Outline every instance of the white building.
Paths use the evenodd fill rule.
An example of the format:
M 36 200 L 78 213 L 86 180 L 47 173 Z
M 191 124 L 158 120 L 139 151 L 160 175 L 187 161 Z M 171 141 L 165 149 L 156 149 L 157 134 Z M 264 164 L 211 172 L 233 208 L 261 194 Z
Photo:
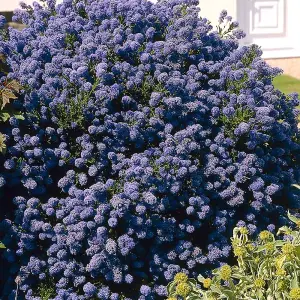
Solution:
M 3 12 L 13 11 L 14 9 L 19 7 L 19 4 L 20 0 L 0 0 L 0 11 Z M 26 0 L 23 2 L 30 4 L 32 4 L 33 1 L 30 1 Z
M 0 11 L 4 12 L 11 11 L 18 7 L 18 5 L 20 1 L 18 0 L 0 0 Z
M 220 11 L 225 8 L 231 16 L 240 23 L 240 27 L 244 30 L 247 36 L 241 43 L 248 44 L 254 43 L 261 46 L 264 53 L 263 56 L 271 65 L 282 68 L 288 74 L 300 78 L 300 33 L 299 35 L 300 21 L 299 15 L 300 9 L 300 0 L 200 0 L 201 15 L 206 17 L 216 25 Z
M 0 0 L 0 11 L 3 12 L 13 11 L 15 9 L 19 7 L 20 0 Z M 31 5 L 35 0 L 21 0 L 24 2 Z M 62 2 L 62 0 L 58 0 L 57 2 Z
M 216 25 L 220 11 L 226 9 L 231 16 L 240 23 L 240 27 L 246 32 L 247 36 L 241 43 L 248 44 L 255 43 L 261 46 L 264 53 L 264 57 L 272 65 L 280 67 L 287 73 L 293 76 L 300 78 L 300 35 L 299 31 L 300 25 L 300 19 L 299 15 L 300 9 L 300 0 L 200 0 L 201 16 L 206 17 Z M 18 7 L 20 0 L 0 0 L 0 11 L 11 11 Z M 35 0 L 22 0 L 30 5 Z M 64 0 L 57 0 L 58 3 Z M 155 2 L 158 0 L 150 0 Z

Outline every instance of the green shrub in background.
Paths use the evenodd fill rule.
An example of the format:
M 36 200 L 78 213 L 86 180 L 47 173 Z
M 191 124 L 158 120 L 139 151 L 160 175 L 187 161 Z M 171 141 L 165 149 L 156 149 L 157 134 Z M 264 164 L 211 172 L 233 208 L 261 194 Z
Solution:
M 232 245 L 234 255 L 237 259 L 237 265 L 233 266 L 225 265 L 213 271 L 212 278 L 205 278 L 200 274 L 197 279 L 190 279 L 183 273 L 178 273 L 173 280 L 168 286 L 169 300 L 177 300 L 181 299 L 188 300 L 215 300 L 219 299 L 238 300 L 269 300 L 300 299 L 300 220 L 289 213 L 288 218 L 296 224 L 296 231 L 290 228 L 285 226 L 279 229 L 277 235 L 283 235 L 284 239 L 277 241 L 271 232 L 265 230 L 260 233 L 256 240 L 253 241 L 249 239 L 247 229 L 243 227 L 235 228 L 233 232 Z

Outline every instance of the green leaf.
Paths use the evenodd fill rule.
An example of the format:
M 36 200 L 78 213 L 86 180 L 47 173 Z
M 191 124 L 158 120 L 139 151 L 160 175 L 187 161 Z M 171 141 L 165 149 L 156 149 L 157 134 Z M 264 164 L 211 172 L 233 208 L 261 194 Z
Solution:
M 24 116 L 21 114 L 15 114 L 13 115 L 16 119 L 21 120 L 25 120 Z
M 282 268 L 282 266 L 286 258 L 286 255 L 281 255 L 283 256 L 279 259 L 278 257 L 276 265 L 278 268 Z
M 234 300 L 236 299 L 235 294 L 234 292 L 230 290 L 225 289 L 222 291 L 224 295 L 229 299 L 227 300 Z
M 5 249 L 6 248 L 4 244 L 1 242 L 0 243 L 0 249 Z
M 285 243 L 286 245 L 286 241 L 281 240 L 277 240 L 274 242 L 274 246 L 276 247 L 280 247 L 284 245 Z
M 196 285 L 197 284 L 197 280 L 193 278 L 191 278 L 187 281 L 190 283 L 194 285 Z
M 269 268 L 268 267 L 268 261 L 266 260 L 264 260 L 259 267 L 258 272 L 258 276 L 262 278 L 264 277 L 265 269 Z
M 242 292 L 253 288 L 253 279 L 252 277 L 248 275 L 246 279 L 244 280 L 240 280 L 240 281 L 236 286 L 236 290 L 240 292 L 240 293 Z
M 255 251 L 257 253 L 261 252 L 265 250 L 266 250 L 266 245 L 261 245 L 257 247 Z
M 239 227 L 235 227 L 233 230 L 233 239 L 236 239 L 237 238 L 240 231 L 240 228 Z
M 288 212 L 288 217 L 292 222 L 296 223 L 296 224 L 300 222 L 300 219 L 296 218 L 295 216 L 291 215 L 289 211 Z
M 10 114 L 6 112 L 1 112 L 0 115 L 1 120 L 4 122 L 5 122 L 10 118 Z
M 201 299 L 199 294 L 199 296 L 193 295 L 192 296 L 188 296 L 187 299 L 188 300 L 202 300 L 202 296 Z
M 201 275 L 202 274 L 198 275 L 197 279 L 200 283 L 204 283 L 202 282 L 206 279 Z
M 258 295 L 258 300 L 265 300 L 265 298 L 263 294 L 262 290 L 258 290 L 257 295 L 258 293 L 257 297 Z
M 293 231 L 289 228 L 290 227 L 284 226 L 280 228 L 279 229 L 277 233 L 277 235 L 284 234 L 289 234 Z
M 168 284 L 167 289 L 169 295 L 173 294 L 175 291 L 176 287 L 176 283 L 174 282 L 172 282 Z
M 212 292 L 216 293 L 221 295 L 222 293 L 222 292 L 219 286 L 218 286 L 214 284 L 214 285 L 211 286 L 210 289 Z
M 3 156 L 5 154 L 7 150 L 5 145 L 0 148 L 0 152 Z
M 296 275 L 295 274 L 291 282 L 291 288 L 298 288 L 299 287 L 298 280 Z
M 248 279 L 246 278 L 248 277 L 244 275 L 239 273 L 233 273 L 231 277 L 235 279 L 244 280 Z

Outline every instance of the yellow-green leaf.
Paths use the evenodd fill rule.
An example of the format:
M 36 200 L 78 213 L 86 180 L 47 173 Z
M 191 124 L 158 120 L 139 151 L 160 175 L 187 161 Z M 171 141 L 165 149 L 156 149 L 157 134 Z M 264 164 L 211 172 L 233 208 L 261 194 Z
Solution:
M 300 219 L 299 219 L 296 217 L 290 214 L 289 210 L 288 213 L 288 217 L 292 222 L 296 223 L 296 224 L 300 222 Z
M 10 114 L 6 112 L 1 112 L 0 115 L 1 120 L 4 122 L 5 122 L 10 118 Z
M 9 103 L 11 99 L 15 99 L 17 98 L 14 93 L 10 90 L 5 88 L 6 89 L 3 89 L 0 93 L 2 100 L 1 109 L 2 109 Z
M 6 86 L 7 89 L 11 89 L 19 93 L 22 87 L 16 80 L 13 80 L 9 82 Z
M 291 288 L 298 288 L 299 287 L 298 282 L 297 276 L 295 275 L 292 280 L 291 283 Z

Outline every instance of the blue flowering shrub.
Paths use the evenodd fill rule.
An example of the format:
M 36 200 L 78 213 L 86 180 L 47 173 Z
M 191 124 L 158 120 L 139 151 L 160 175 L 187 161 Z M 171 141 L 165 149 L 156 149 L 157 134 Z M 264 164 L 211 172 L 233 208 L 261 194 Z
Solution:
M 179 273 L 175 275 L 174 279 L 168 286 L 169 300 L 174 300 L 181 299 L 188 300 L 245 299 L 280 299 L 285 300 L 289 299 L 300 300 L 300 294 L 299 276 L 300 266 L 300 219 L 292 215 L 288 214 L 290 220 L 297 225 L 297 229 L 285 226 L 278 230 L 277 235 L 283 235 L 283 239 L 276 239 L 274 235 L 270 231 L 266 230 L 261 231 L 255 240 L 249 239 L 248 230 L 244 227 L 237 227 L 233 230 L 232 245 L 234 255 L 237 259 L 237 264 L 233 266 L 226 264 L 213 271 L 213 276 L 205 278 L 200 274 L 196 279 L 189 279 L 185 273 Z
M 180 271 L 192 277 L 227 260 L 230 254 L 230 236 L 234 226 L 247 226 L 251 235 L 267 225 L 271 231 L 278 224 L 288 222 L 282 214 L 288 206 L 289 186 L 297 182 L 299 165 L 299 136 L 296 117 L 297 95 L 285 96 L 273 88 L 272 79 L 280 72 L 264 63 L 259 47 L 238 47 L 238 39 L 245 35 L 224 11 L 220 17 L 218 30 L 214 31 L 207 19 L 199 17 L 198 0 L 164 0 L 154 4 L 145 0 L 97 0 L 76 1 L 66 0 L 57 6 L 54 0 L 46 0 L 43 6 L 36 3 L 31 7 L 25 5 L 15 13 L 14 19 L 22 21 L 27 27 L 22 30 L 9 29 L 8 38 L 0 43 L 0 49 L 6 53 L 11 71 L 10 78 L 19 80 L 24 89 L 23 98 L 16 101 L 26 118 L 22 122 L 12 118 L 6 128 L 7 152 L 2 163 L 1 175 L 5 180 L 4 190 L 16 206 L 15 217 L 5 219 L 1 224 L 7 250 L 5 255 L 11 266 L 4 292 L 5 298 L 14 299 L 16 293 L 26 299 L 137 299 L 141 300 L 160 299 L 167 296 L 166 284 Z

